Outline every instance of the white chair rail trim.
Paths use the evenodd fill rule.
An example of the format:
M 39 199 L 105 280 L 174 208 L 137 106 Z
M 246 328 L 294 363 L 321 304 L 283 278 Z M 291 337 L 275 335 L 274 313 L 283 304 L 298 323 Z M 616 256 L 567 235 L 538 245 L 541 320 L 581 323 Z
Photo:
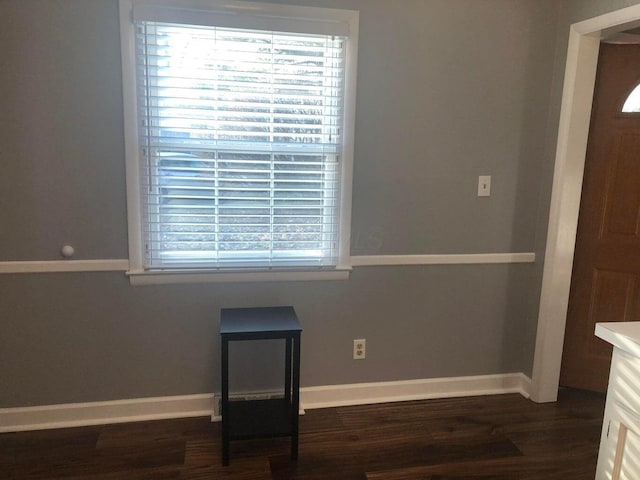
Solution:
M 520 253 L 487 253 L 465 254 L 436 254 L 414 255 L 367 255 L 350 257 L 351 267 L 380 266 L 440 265 L 477 264 L 492 264 L 531 263 L 535 262 L 535 252 L 522 252 Z M 57 260 L 35 261 L 0 261 L 0 274 L 40 273 L 80 272 L 129 271 L 129 259 L 93 259 L 91 260 Z
M 69 272 L 92 272 L 115 271 L 126 271 L 129 267 L 129 261 L 126 259 L 93 259 L 91 260 L 59 260 L 37 261 L 10 261 L 0 262 L 0 274 L 19 273 L 46 273 Z

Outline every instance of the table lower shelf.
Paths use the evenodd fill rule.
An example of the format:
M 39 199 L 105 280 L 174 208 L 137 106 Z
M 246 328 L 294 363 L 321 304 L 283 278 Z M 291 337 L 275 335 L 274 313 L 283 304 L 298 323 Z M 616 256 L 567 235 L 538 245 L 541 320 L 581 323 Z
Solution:
M 223 412 L 223 416 L 228 414 L 229 435 L 231 440 L 272 437 L 288 436 L 292 435 L 292 406 L 290 402 L 283 398 L 279 399 L 239 401 L 230 401 L 228 407 L 228 412 Z

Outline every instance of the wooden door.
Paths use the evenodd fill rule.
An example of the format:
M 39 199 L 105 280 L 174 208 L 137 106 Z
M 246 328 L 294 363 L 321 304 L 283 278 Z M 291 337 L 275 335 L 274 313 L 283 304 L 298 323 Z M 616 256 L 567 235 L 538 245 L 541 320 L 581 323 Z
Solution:
M 581 201 L 560 381 L 560 385 L 606 392 L 612 347 L 593 335 L 596 322 L 640 321 L 640 113 L 622 113 L 622 107 L 629 95 L 640 82 L 640 45 L 623 45 L 601 44 Z

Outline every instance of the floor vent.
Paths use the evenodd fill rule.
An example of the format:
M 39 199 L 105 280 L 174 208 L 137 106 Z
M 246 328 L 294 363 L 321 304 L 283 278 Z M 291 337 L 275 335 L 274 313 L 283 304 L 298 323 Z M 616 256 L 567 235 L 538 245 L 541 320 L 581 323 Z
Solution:
M 284 394 L 281 392 L 251 392 L 249 393 L 236 393 L 230 394 L 229 400 L 232 402 L 234 401 L 261 400 L 265 400 L 283 398 Z M 220 417 L 221 406 L 222 398 L 220 394 L 216 394 L 214 397 L 214 402 L 213 417 Z

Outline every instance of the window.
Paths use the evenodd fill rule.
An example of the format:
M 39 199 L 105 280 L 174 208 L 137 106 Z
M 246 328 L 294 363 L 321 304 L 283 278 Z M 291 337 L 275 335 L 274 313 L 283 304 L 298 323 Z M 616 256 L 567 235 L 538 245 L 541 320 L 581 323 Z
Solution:
M 623 113 L 633 113 L 640 112 L 640 85 L 637 85 L 629 95 L 625 101 L 622 110 Z
M 254 3 L 199 1 L 189 4 L 159 0 L 121 0 L 129 220 L 132 274 L 196 271 L 227 272 L 337 270 L 345 267 L 348 251 L 357 17 L 358 12 Z

